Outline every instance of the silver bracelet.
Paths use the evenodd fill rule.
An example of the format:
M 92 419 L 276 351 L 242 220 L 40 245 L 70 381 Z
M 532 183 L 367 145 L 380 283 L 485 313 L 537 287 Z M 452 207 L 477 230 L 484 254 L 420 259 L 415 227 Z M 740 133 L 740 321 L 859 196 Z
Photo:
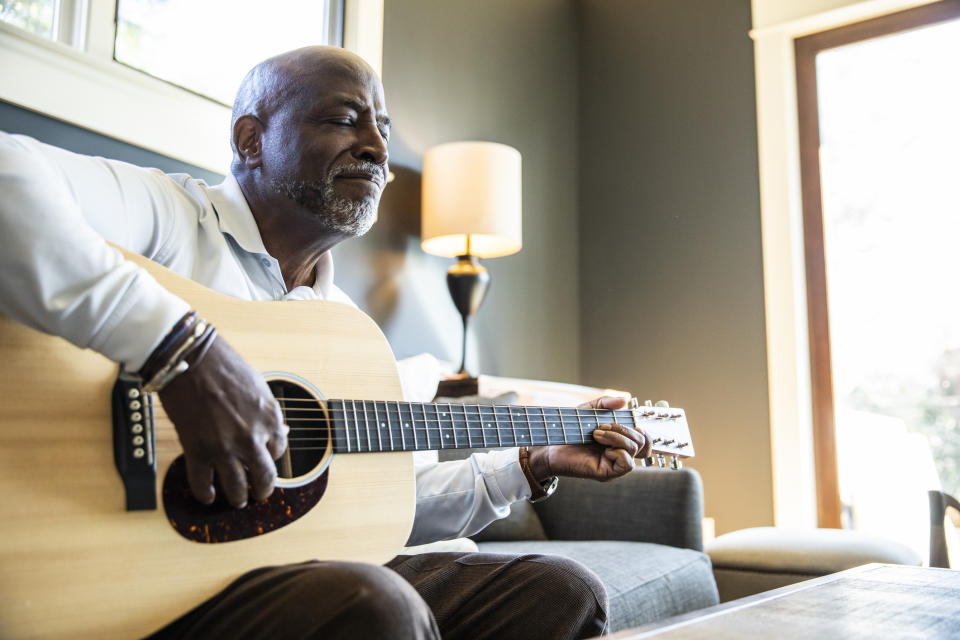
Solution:
M 193 332 L 168 361 L 150 380 L 143 384 L 143 392 L 148 393 L 159 392 L 177 376 L 188 370 L 190 365 L 182 358 L 207 328 L 206 320 L 200 319 L 195 326 Z

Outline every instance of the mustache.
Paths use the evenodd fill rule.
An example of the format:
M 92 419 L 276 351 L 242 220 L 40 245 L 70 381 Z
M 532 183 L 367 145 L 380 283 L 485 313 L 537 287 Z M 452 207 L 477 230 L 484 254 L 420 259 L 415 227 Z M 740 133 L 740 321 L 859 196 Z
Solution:
M 332 179 L 340 175 L 353 173 L 368 174 L 375 178 L 382 187 L 386 181 L 385 169 L 384 166 L 368 160 L 359 160 L 352 163 L 338 166 L 331 169 L 328 175 L 328 179 Z

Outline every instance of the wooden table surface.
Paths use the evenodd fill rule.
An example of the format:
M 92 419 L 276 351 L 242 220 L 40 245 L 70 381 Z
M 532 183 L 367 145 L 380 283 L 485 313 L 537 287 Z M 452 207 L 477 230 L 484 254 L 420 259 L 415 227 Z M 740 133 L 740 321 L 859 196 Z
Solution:
M 812 640 L 839 639 L 921 639 L 925 640 L 960 638 L 960 571 L 932 568 L 870 564 L 770 591 L 615 634 L 613 640 L 638 640 L 648 638 L 664 640 L 709 639 L 713 640 L 740 639 Z

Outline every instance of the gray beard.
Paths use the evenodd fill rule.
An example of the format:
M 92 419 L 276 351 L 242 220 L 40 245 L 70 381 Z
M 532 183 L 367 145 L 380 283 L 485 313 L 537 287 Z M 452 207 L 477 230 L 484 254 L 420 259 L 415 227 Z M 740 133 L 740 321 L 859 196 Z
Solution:
M 323 220 L 331 230 L 356 237 L 364 235 L 372 226 L 375 221 L 379 198 L 355 200 L 338 197 L 334 189 L 334 179 L 343 172 L 352 171 L 368 171 L 382 175 L 384 171 L 383 166 L 367 161 L 361 160 L 349 166 L 338 167 L 330 172 L 322 182 L 315 181 L 311 182 L 290 178 L 273 178 L 271 185 L 274 191 L 289 198 Z

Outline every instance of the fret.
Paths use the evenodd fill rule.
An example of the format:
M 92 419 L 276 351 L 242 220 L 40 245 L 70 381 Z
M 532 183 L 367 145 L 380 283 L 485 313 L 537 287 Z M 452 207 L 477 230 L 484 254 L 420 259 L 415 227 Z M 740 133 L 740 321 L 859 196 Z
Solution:
M 524 414 L 526 418 L 527 428 L 529 435 L 529 445 L 536 445 L 533 435 L 532 422 L 529 411 L 527 406 L 522 407 Z
M 491 410 L 493 415 L 494 420 L 494 424 L 498 434 L 498 440 L 500 439 L 501 429 L 496 411 L 496 406 L 493 406 Z
M 392 434 L 391 436 L 392 429 L 390 421 L 390 415 L 389 406 L 388 402 L 384 401 L 384 412 L 386 417 L 388 433 L 388 436 L 392 444 Z M 380 447 L 380 451 L 384 451 L 383 446 L 380 429 L 378 427 L 378 442 Z
M 481 446 L 482 448 L 486 448 L 487 447 L 486 440 L 486 432 L 482 425 L 482 421 L 481 419 L 480 428 L 482 442 Z
M 365 427 L 367 439 L 367 451 L 372 451 L 372 439 L 370 435 L 369 425 L 371 421 L 367 420 L 365 422 Z M 379 423 L 379 418 L 377 410 L 376 402 L 372 400 L 374 419 L 375 423 Z M 362 401 L 362 402 L 366 410 L 366 405 L 367 401 Z
M 441 420 L 438 419 L 437 424 L 437 429 L 439 440 L 439 449 L 443 449 L 443 437 Z M 448 402 L 447 407 L 447 411 L 445 415 L 449 415 L 451 424 L 453 420 L 452 415 L 452 407 Z
M 548 447 L 550 444 L 550 439 L 546 415 L 544 407 L 540 406 L 539 409 L 543 422 L 543 426 L 545 434 L 546 440 Z
M 507 411 L 510 418 L 511 428 L 514 435 L 514 440 L 518 447 L 519 445 L 519 440 L 517 434 L 512 408 L 508 406 Z
M 413 421 L 414 450 L 419 450 L 419 445 L 417 439 L 417 431 L 415 421 L 414 419 Z M 426 434 L 427 419 L 425 411 L 425 405 L 422 403 L 420 403 L 421 412 L 423 416 L 424 428 Z
M 430 423 L 425 423 L 424 431 L 426 440 L 427 449 L 429 450 L 438 449 L 438 446 L 434 446 L 431 442 L 431 434 Z M 440 412 L 439 405 L 431 405 L 433 412 L 433 421 L 439 424 L 440 416 Z
M 351 399 L 354 421 L 354 426 L 357 452 L 361 452 L 363 450 L 359 428 L 359 414 L 357 410 L 356 401 Z M 366 424 L 367 419 L 365 402 L 361 400 L 361 405 L 363 409 L 363 414 L 364 424 Z
M 545 408 L 541 410 L 550 414 L 552 420 L 553 418 L 553 414 L 557 414 L 555 419 L 559 422 L 560 436 L 564 444 L 570 444 L 566 432 L 566 428 L 560 408 Z
M 468 418 L 466 405 L 461 405 L 462 411 L 464 415 L 465 425 L 465 430 L 468 435 L 470 430 L 469 423 L 469 418 Z M 458 448 L 458 443 L 456 435 L 456 430 L 455 425 L 453 430 L 454 436 L 454 446 Z
M 585 443 L 587 442 L 585 434 L 582 423 L 581 416 L 579 410 L 575 410 L 575 413 L 579 430 L 580 431 L 581 441 Z
M 346 449 L 348 453 L 351 452 L 349 429 L 349 423 L 346 404 L 346 401 L 343 401 L 343 415 L 344 433 L 346 441 Z M 336 417 L 336 412 L 334 408 L 335 404 L 336 403 L 332 402 L 328 405 L 331 411 Z M 336 425 L 336 418 L 334 418 L 334 422 Z
M 471 429 L 470 421 L 472 414 L 476 411 L 479 415 L 479 406 L 470 406 L 468 412 L 468 407 L 465 405 L 463 405 L 463 409 L 465 425 L 468 435 Z M 482 426 L 482 417 L 480 417 L 481 428 Z M 473 419 L 476 419 L 475 415 Z
M 396 408 L 396 414 L 390 407 L 390 401 L 385 401 L 386 409 L 388 412 L 388 426 L 386 442 L 386 451 L 394 451 L 394 429 L 402 429 L 402 419 L 400 415 L 400 409 L 399 402 L 392 401 Z M 391 422 L 391 417 L 394 420 Z
M 495 424 L 495 429 L 496 429 L 498 445 L 499 447 L 503 447 L 502 438 L 501 440 L 501 435 L 498 424 Z M 482 412 L 481 410 L 481 423 L 482 421 Z M 494 416 L 495 418 L 495 413 Z
M 382 439 L 382 430 L 385 424 L 382 420 L 386 420 L 386 424 L 389 429 L 389 421 L 390 417 L 389 412 L 389 404 L 385 401 L 374 401 L 375 408 L 379 406 L 379 411 L 383 413 L 382 419 L 379 416 L 375 426 L 378 443 L 379 451 L 384 451 Z
M 404 429 L 404 424 L 401 416 L 399 420 L 400 426 L 401 450 L 405 451 L 407 450 L 405 442 Z M 398 416 L 400 416 L 401 412 L 400 404 L 401 403 L 397 402 L 398 412 Z M 410 403 L 406 403 L 409 413 L 411 410 Z M 412 417 L 411 420 L 412 423 Z
M 359 452 L 363 450 L 363 447 L 361 439 L 360 426 L 358 420 L 358 415 L 356 405 L 356 401 L 351 401 L 353 406 L 354 418 L 355 431 L 356 449 Z M 364 409 L 364 417 L 366 418 L 366 413 L 365 406 Z M 366 425 L 366 419 L 364 421 Z
M 471 435 L 469 427 L 469 425 L 467 425 L 466 433 L 467 437 L 467 448 L 473 448 Z

